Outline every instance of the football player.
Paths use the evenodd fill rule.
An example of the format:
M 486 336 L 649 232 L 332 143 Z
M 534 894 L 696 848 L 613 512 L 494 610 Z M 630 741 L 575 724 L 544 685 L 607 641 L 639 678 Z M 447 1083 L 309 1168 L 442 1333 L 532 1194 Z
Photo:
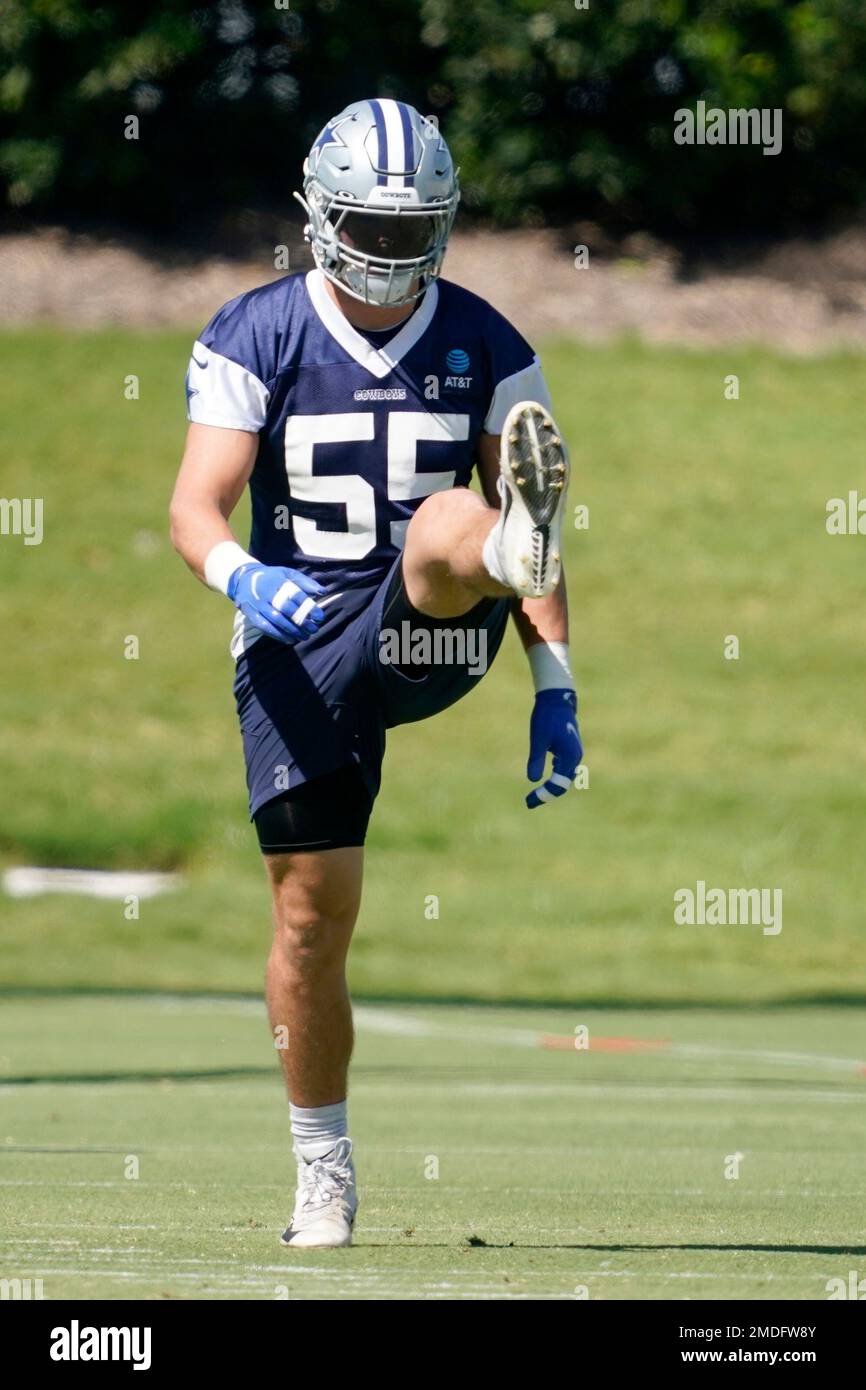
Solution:
M 349 1245 L 357 1204 L 346 1096 L 353 1029 L 344 966 L 360 902 L 365 834 L 380 778 L 387 728 L 431 716 L 466 695 L 497 652 L 511 610 L 528 657 L 535 695 L 530 722 L 530 809 L 560 797 L 571 787 L 582 753 L 567 642 L 567 609 L 559 550 L 569 468 L 537 357 L 521 335 L 488 302 L 438 277 L 460 197 L 456 172 L 437 125 L 400 101 L 373 98 L 350 105 L 323 128 L 305 163 L 302 201 L 315 268 L 254 289 L 223 306 L 194 343 L 187 378 L 189 432 L 171 507 L 173 543 L 198 578 L 234 603 L 235 694 L 246 763 L 250 808 L 272 890 L 275 928 L 265 987 L 270 1021 L 281 1048 L 298 1170 L 297 1199 L 283 1244 L 301 1248 Z M 228 518 L 249 485 L 253 531 L 246 551 L 232 534 Z M 396 632 L 424 638 L 418 647 L 394 646 L 385 660 L 382 637 Z M 468 487 L 476 466 L 483 496 Z M 469 648 L 487 658 L 470 666 Z

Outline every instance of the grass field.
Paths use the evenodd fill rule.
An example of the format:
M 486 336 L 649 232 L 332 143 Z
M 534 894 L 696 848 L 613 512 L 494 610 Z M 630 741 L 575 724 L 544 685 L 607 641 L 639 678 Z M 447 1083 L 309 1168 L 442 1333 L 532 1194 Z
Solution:
M 351 1107 L 362 1199 L 354 1247 L 349 1251 L 288 1252 L 277 1241 L 292 1204 L 287 1122 L 261 1008 L 248 1000 L 145 996 L 18 999 L 0 1013 L 4 1124 L 0 1158 L 0 1270 L 4 1277 L 42 1278 L 46 1298 L 359 1299 L 827 1299 L 827 1281 L 863 1267 L 863 1035 L 860 1021 L 844 1010 L 640 1012 L 369 1005 L 361 1008 Z M 604 1050 L 623 1035 L 670 1045 L 638 1053 Z M 589 1050 L 577 1052 L 570 1043 L 578 1023 L 589 1027 Z M 728 1155 L 742 1154 L 738 1178 L 725 1178 Z
M 864 999 L 862 908 L 866 890 L 862 827 L 864 763 L 862 616 L 866 584 L 861 537 L 828 537 L 824 506 L 862 480 L 863 359 L 850 356 L 798 362 L 753 352 L 710 354 L 619 348 L 549 347 L 544 360 L 574 457 L 573 503 L 590 506 L 590 528 L 567 537 L 573 632 L 590 787 L 530 816 L 523 805 L 529 687 L 514 637 L 479 691 L 435 721 L 393 733 L 371 835 L 366 897 L 351 961 L 354 989 L 367 994 L 422 998 L 681 1003 Z M 165 511 L 184 431 L 181 384 L 190 336 L 117 332 L 78 336 L 35 330 L 0 336 L 0 495 L 45 498 L 45 540 L 39 547 L 0 537 L 0 608 L 6 636 L 0 711 L 0 856 L 5 863 L 179 868 L 185 886 L 126 921 L 121 904 L 60 897 L 0 903 L 5 984 L 258 990 L 268 929 L 267 899 L 246 813 L 240 750 L 230 692 L 229 607 L 194 583 L 167 544 Z M 754 928 L 675 927 L 672 894 L 696 883 L 783 889 L 784 929 L 775 937 Z M 739 636 L 740 660 L 723 659 L 727 634 Z M 724 399 L 724 378 L 739 375 L 740 400 Z M 140 400 L 124 399 L 127 375 L 139 377 Z M 427 895 L 439 896 L 439 919 L 424 917 Z M 141 644 L 137 661 L 123 657 L 128 635 Z

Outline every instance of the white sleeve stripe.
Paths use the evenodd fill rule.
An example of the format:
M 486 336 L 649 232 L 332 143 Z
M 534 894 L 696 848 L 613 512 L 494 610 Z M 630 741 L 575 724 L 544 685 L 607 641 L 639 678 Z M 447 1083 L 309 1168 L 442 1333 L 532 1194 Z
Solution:
M 187 373 L 188 418 L 193 422 L 257 432 L 264 427 L 270 394 L 263 382 L 240 364 L 206 347 L 198 339 L 194 344 Z
M 228 417 L 219 415 L 209 409 L 206 403 L 198 403 L 194 400 L 188 403 L 187 418 L 190 423 L 198 423 L 223 428 L 229 428 L 258 434 L 263 426 L 258 421 L 249 417 L 236 416 Z
M 573 784 L 573 779 L 567 777 L 563 774 L 553 772 L 548 781 L 565 790 L 569 790 Z
M 501 380 L 495 388 L 491 403 L 484 424 L 484 430 L 491 434 L 500 434 L 506 418 L 512 406 L 523 400 L 535 400 L 552 412 L 552 403 L 537 355 L 527 367 Z

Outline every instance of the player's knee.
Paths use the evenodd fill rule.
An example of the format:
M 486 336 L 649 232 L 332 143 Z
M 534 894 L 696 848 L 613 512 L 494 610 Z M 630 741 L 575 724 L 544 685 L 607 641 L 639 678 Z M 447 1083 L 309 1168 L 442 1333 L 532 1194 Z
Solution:
M 408 529 L 408 536 L 418 536 L 429 530 L 433 535 L 441 535 L 443 527 L 469 512 L 474 512 L 486 505 L 479 495 L 466 488 L 461 487 L 431 494 L 423 500 L 411 518 Z
M 341 971 L 344 966 L 353 923 L 344 916 L 335 916 L 312 905 L 294 902 L 284 903 L 277 901 L 275 905 L 274 936 L 274 948 L 281 955 L 284 970 L 299 986 Z
M 404 550 L 403 573 L 411 590 L 421 579 L 422 591 L 419 596 L 423 611 L 439 616 L 423 605 L 431 601 L 431 595 L 424 592 L 422 585 L 432 583 L 447 590 L 445 598 L 453 600 L 451 568 L 454 560 L 455 544 L 471 522 L 473 515 L 487 506 L 479 496 L 465 488 L 456 488 L 446 492 L 434 493 L 425 498 L 413 515 L 408 526 Z M 446 602 L 446 612 L 458 611 L 448 607 Z

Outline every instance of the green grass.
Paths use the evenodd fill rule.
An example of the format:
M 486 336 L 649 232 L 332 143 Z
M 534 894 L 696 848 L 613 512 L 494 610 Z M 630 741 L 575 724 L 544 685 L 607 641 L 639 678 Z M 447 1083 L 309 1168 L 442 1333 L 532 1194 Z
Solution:
M 827 1282 L 863 1265 L 863 1021 L 842 1010 L 628 1012 L 419 1006 L 367 1006 L 360 1011 L 351 1107 L 362 1204 L 351 1251 L 288 1252 L 277 1241 L 290 1213 L 293 1181 L 285 1107 L 262 1011 L 249 1000 L 139 997 L 45 997 L 5 1001 L 0 1020 L 5 1121 L 0 1146 L 0 1274 L 42 1280 L 46 1298 L 319 1299 L 827 1299 Z M 601 1050 L 604 1037 L 670 1041 L 666 1050 L 634 1053 Z M 577 1024 L 589 1027 L 589 1050 L 568 1047 Z M 545 1034 L 566 1040 L 562 1051 L 537 1046 Z M 733 1154 L 741 1154 L 738 1178 L 724 1176 Z
M 826 535 L 825 502 L 862 483 L 863 359 L 847 355 L 800 362 L 754 352 L 690 353 L 552 345 L 543 356 L 576 467 L 571 502 L 590 506 L 590 529 L 567 536 L 574 654 L 591 786 L 531 815 L 523 807 L 529 680 L 514 636 L 479 690 L 437 720 L 393 733 L 370 837 L 366 895 L 352 956 L 352 984 L 359 993 L 439 998 L 730 1002 L 863 997 L 861 918 L 866 882 L 862 834 L 865 538 Z M 246 810 L 241 754 L 230 690 L 229 607 L 191 580 L 166 540 L 165 512 L 184 432 L 182 382 L 190 335 L 113 332 L 77 336 L 39 329 L 0 337 L 0 495 L 45 498 L 45 543 L 0 537 L 0 605 L 5 635 L 0 713 L 0 855 L 5 862 L 181 869 L 185 886 L 125 921 L 121 904 L 63 897 L 1 903 L 4 981 L 14 984 L 258 990 L 269 923 L 266 894 Z M 674 927 L 672 894 L 699 879 L 724 887 L 781 887 L 785 928 L 773 938 L 754 928 Z M 740 661 L 722 659 L 726 634 L 740 637 Z M 724 377 L 739 374 L 741 400 L 724 400 Z M 124 400 L 124 377 L 140 377 L 140 401 Z M 139 638 L 140 660 L 124 660 L 124 638 Z M 428 894 L 439 895 L 439 920 L 424 917 Z

